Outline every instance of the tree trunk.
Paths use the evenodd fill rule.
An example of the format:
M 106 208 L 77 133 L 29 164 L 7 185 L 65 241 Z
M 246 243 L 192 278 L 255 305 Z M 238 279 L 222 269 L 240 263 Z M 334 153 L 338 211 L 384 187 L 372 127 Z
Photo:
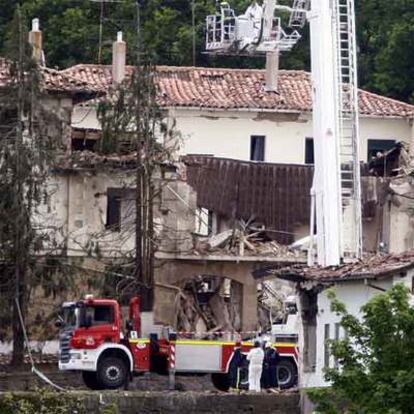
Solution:
M 21 367 L 24 363 L 24 355 L 25 347 L 24 334 L 20 318 L 19 311 L 19 306 L 24 324 L 25 320 L 25 314 L 26 316 L 24 299 L 25 295 L 24 274 L 21 269 L 19 265 L 16 265 L 16 282 L 16 297 L 13 301 L 13 323 L 12 327 L 13 335 L 13 349 L 11 363 L 12 367 Z M 16 299 L 16 298 L 18 298 L 18 305 Z

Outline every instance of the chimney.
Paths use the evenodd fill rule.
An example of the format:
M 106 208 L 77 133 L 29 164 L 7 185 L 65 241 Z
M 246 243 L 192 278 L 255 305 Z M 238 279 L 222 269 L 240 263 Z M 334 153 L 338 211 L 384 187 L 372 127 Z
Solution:
M 266 53 L 266 65 L 265 86 L 265 90 L 269 92 L 276 92 L 277 90 L 278 79 L 279 63 L 279 51 L 278 50 L 271 52 Z
M 39 19 L 35 17 L 32 21 L 32 29 L 29 33 L 29 42 L 32 46 L 33 50 L 32 56 L 40 66 L 45 66 L 45 60 L 43 51 L 42 46 L 42 33 L 39 28 Z
M 113 83 L 118 84 L 122 82 L 125 76 L 126 58 L 126 44 L 122 38 L 122 32 L 117 32 L 117 40 L 113 44 L 112 72 Z

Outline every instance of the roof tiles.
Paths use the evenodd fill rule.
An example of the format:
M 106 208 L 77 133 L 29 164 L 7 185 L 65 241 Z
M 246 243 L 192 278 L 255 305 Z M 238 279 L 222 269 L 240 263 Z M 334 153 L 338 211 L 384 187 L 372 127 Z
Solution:
M 44 67 L 40 67 L 41 79 L 41 87 L 45 90 L 49 92 L 76 93 L 82 93 L 97 92 L 97 88 L 95 86 L 91 87 L 89 82 L 83 82 L 79 79 L 57 70 Z M 0 58 L 0 87 L 4 87 L 10 84 L 11 79 L 10 68 L 10 64 L 5 58 Z
M 379 254 L 367 257 L 357 262 L 349 263 L 335 267 L 326 267 L 324 268 L 316 266 L 311 267 L 305 266 L 289 266 L 269 271 L 268 273 L 280 278 L 296 281 L 306 280 L 324 283 L 328 283 L 362 279 L 371 279 L 401 273 L 409 269 L 414 267 L 414 251 L 410 251 L 399 254 Z
M 266 92 L 264 88 L 265 78 L 265 70 L 237 69 L 226 69 L 191 67 L 178 67 L 158 66 L 156 77 L 159 89 L 159 105 L 166 107 L 183 107 L 217 109 L 256 110 L 267 110 L 279 112 L 310 112 L 312 108 L 312 91 L 310 74 L 303 71 L 279 71 L 278 92 Z M 405 103 L 361 90 L 359 91 L 361 115 L 381 117 L 414 117 L 414 106 Z M 111 67 L 104 65 L 92 65 L 80 64 L 59 72 L 99 91 L 107 90 L 112 82 Z M 131 73 L 133 67 L 127 67 L 127 75 Z

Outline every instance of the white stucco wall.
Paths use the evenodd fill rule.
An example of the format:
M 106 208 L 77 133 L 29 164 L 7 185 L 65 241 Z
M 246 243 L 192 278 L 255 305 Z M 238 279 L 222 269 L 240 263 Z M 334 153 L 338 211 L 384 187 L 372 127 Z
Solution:
M 318 387 L 328 385 L 323 378 L 323 370 L 325 366 L 325 347 L 324 343 L 325 337 L 325 325 L 330 324 L 330 339 L 335 339 L 335 324 L 340 322 L 340 317 L 331 312 L 330 307 L 330 301 L 327 297 L 326 290 L 318 295 L 318 303 L 316 349 L 316 369 L 314 373 L 302 373 L 302 386 L 306 388 L 311 387 Z M 351 281 L 339 283 L 334 286 L 337 297 L 340 301 L 346 304 L 348 312 L 356 316 L 361 316 L 360 308 L 381 291 L 370 286 L 363 281 Z M 409 270 L 403 278 L 399 275 L 380 280 L 368 280 L 370 284 L 383 289 L 389 289 L 394 285 L 398 283 L 404 283 L 411 291 L 412 279 L 414 275 L 414 270 Z M 333 367 L 334 361 L 332 357 L 330 359 L 330 366 Z M 343 329 L 340 327 L 340 336 L 344 335 Z
M 300 116 L 290 115 L 290 121 L 288 114 L 270 114 L 262 113 L 258 119 L 258 113 L 252 112 L 226 112 L 183 110 L 172 111 L 177 123 L 177 129 L 181 132 L 183 139 L 182 153 L 201 154 L 209 154 L 215 156 L 249 160 L 250 154 L 250 135 L 266 135 L 265 148 L 265 161 L 269 162 L 292 163 L 305 163 L 305 139 L 313 137 L 311 115 Z M 405 141 L 409 145 L 412 133 L 410 123 L 404 119 L 397 119 L 371 118 L 361 117 L 360 126 L 361 145 L 360 154 L 362 161 L 367 161 L 368 139 Z
M 265 112 L 237 111 L 213 111 L 189 109 L 170 109 L 170 116 L 176 120 L 176 128 L 181 134 L 180 154 L 205 154 L 235 159 L 250 160 L 250 135 L 265 135 L 265 161 L 270 162 L 303 164 L 305 160 L 305 139 L 313 136 L 311 114 L 302 115 Z M 402 119 L 369 118 L 361 117 L 360 127 L 361 143 L 360 153 L 362 161 L 367 161 L 367 143 L 369 139 L 404 141 L 410 144 L 412 133 L 412 128 L 408 120 Z M 94 108 L 83 107 L 77 106 L 74 111 L 72 125 L 77 128 L 83 128 L 100 129 L 96 116 L 96 112 Z

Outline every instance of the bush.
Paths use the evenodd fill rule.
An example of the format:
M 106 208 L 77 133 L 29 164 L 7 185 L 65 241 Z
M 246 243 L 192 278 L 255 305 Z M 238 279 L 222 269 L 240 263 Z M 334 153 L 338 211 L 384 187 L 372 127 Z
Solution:
M 53 392 L 42 390 L 40 390 L 34 393 L 5 393 L 0 400 L 0 413 L 3 414 L 86 414 L 86 410 L 83 401 L 79 398 L 71 394 L 59 392 Z
M 337 368 L 325 370 L 325 379 L 332 384 L 331 388 L 311 390 L 308 395 L 317 405 L 317 412 L 323 414 L 410 414 L 414 412 L 412 394 L 414 387 L 414 310 L 410 305 L 410 291 L 401 284 L 395 286 L 387 292 L 377 295 L 361 308 L 362 319 L 358 319 L 348 313 L 345 306 L 336 299 L 334 292 L 329 293 L 332 310 L 342 317 L 341 324 L 347 333 L 346 338 L 336 341 L 331 341 L 331 352 L 338 362 Z

